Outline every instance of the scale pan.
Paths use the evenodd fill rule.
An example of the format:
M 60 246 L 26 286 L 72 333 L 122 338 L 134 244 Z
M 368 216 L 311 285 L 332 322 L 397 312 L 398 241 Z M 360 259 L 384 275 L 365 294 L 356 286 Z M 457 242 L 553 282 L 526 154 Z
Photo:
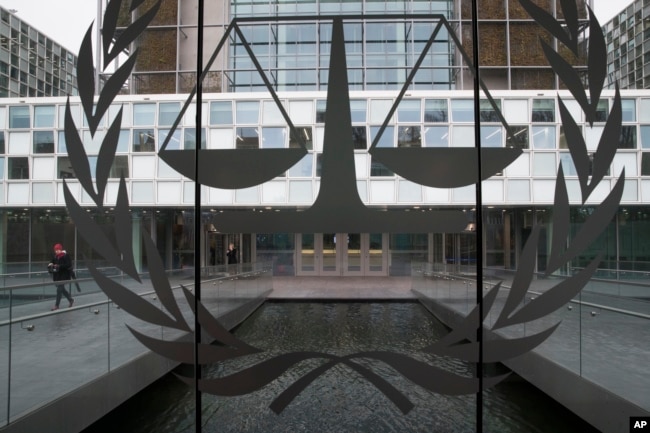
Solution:
M 390 170 L 411 181 L 425 186 L 439 188 L 455 188 L 478 183 L 478 154 L 477 149 L 472 147 L 464 148 L 379 148 L 375 147 L 369 151 L 375 161 L 380 162 Z M 482 181 L 501 171 L 511 163 L 522 153 L 521 149 L 513 148 L 481 148 Z
M 199 149 L 198 163 L 199 177 L 195 178 L 196 150 L 160 150 L 159 155 L 168 165 L 181 174 L 206 186 L 223 189 L 235 189 L 246 188 L 259 185 L 280 175 L 294 165 L 308 152 L 304 148 L 284 148 L 280 149 Z

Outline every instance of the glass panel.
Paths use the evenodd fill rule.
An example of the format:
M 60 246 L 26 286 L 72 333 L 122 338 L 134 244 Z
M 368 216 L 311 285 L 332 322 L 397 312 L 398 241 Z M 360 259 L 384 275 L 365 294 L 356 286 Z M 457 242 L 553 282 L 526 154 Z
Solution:
M 259 101 L 236 101 L 236 124 L 257 124 L 259 121 Z
M 263 107 L 262 124 L 282 124 L 286 123 L 283 116 L 275 101 L 263 101 Z
M 352 126 L 352 137 L 354 148 L 355 149 L 365 150 L 367 147 L 367 134 L 365 126 Z
M 553 126 L 532 126 L 532 133 L 533 149 L 556 149 L 556 138 L 555 136 L 556 132 L 556 128 Z
M 313 154 L 310 153 L 306 155 L 296 164 L 289 169 L 289 177 L 311 177 L 313 172 Z
M 286 129 L 281 127 L 263 127 L 262 130 L 262 148 L 284 148 L 286 139 Z
M 503 135 L 502 128 L 499 126 L 481 126 L 481 147 L 503 147 L 502 139 Z
M 326 109 L 326 101 L 324 100 L 317 100 L 316 103 L 316 120 L 315 118 L 316 123 L 324 123 L 325 121 Z
M 641 148 L 646 149 L 650 149 L 650 125 L 641 125 L 640 128 Z
M 397 120 L 400 122 L 421 122 L 421 100 L 402 100 L 399 104 L 397 110 Z
M 367 107 L 366 100 L 350 100 L 351 110 L 351 121 L 356 122 L 365 123 L 367 115 Z
M 133 132 L 133 152 L 156 152 L 156 147 L 155 134 L 153 129 L 134 129 Z
M 636 108 L 635 110 L 636 102 L 634 99 L 621 99 L 622 117 L 622 121 L 627 122 L 632 122 L 636 121 Z
M 236 130 L 236 149 L 259 149 L 259 136 L 257 128 L 249 127 L 237 127 Z
M 0 131 L 0 154 L 4 154 L 5 152 L 5 136 L 4 131 Z
M 532 116 L 531 118 L 533 122 L 555 122 L 555 101 L 551 99 L 534 99 L 532 109 Z
M 328 233 L 322 235 L 323 244 L 322 253 L 322 266 L 321 270 L 327 272 L 335 272 L 337 269 L 336 239 L 336 234 Z
M 636 142 L 636 125 L 625 125 L 621 127 L 621 134 L 618 148 L 623 149 L 637 149 Z
M 218 101 L 210 103 L 210 125 L 229 125 L 233 123 L 232 105 L 231 101 Z
M 150 125 L 155 125 L 155 120 L 156 104 L 152 103 L 147 103 L 145 104 L 133 104 L 133 125 L 137 126 Z
M 34 106 L 34 113 L 35 115 L 34 120 L 34 127 L 54 127 L 55 123 L 55 108 L 52 104 L 51 106 Z
M 425 126 L 425 147 L 449 147 L 449 128 L 446 126 Z
M 171 126 L 177 118 L 180 113 L 180 103 L 174 102 L 168 103 L 160 103 L 159 108 L 159 114 L 158 125 L 165 126 Z
M 301 271 L 315 271 L 316 267 L 315 262 L 315 238 L 314 234 L 306 233 L 301 234 Z
M 54 131 L 34 131 L 33 136 L 33 152 L 36 154 L 50 154 L 54 153 Z
M 167 145 L 166 150 L 180 150 L 180 140 L 181 134 L 179 130 L 175 130 Z M 158 130 L 158 142 L 161 143 L 162 148 L 162 143 L 166 140 L 170 130 Z
M 480 120 L 484 122 L 499 122 L 500 120 L 498 116 L 496 111 L 492 105 L 489 100 L 480 100 Z M 499 110 L 501 109 L 501 100 L 496 100 L 494 101 Z
M 453 134 L 452 137 L 452 147 L 474 147 L 475 143 L 474 130 L 474 126 L 454 126 L 452 129 Z
M 474 100 L 451 100 L 452 122 L 474 122 Z
M 507 146 L 522 149 L 529 149 L 529 141 L 528 126 L 511 126 L 511 136 L 507 138 Z
M 313 150 L 313 133 L 311 127 L 296 127 L 295 129 L 302 139 L 303 142 L 308 150 Z M 299 140 L 292 134 L 290 134 L 290 138 L 289 145 L 290 148 L 300 148 Z
M 398 147 L 422 147 L 420 126 L 398 126 L 398 139 L 397 143 Z
M 361 234 L 357 233 L 351 233 L 347 235 L 347 247 L 346 245 L 347 253 L 347 272 L 361 272 Z
M 196 139 L 195 132 L 196 132 L 195 128 L 184 128 L 183 133 L 184 146 L 182 147 L 185 149 L 196 149 Z M 206 149 L 206 131 L 203 127 L 201 130 L 201 149 Z
M 30 113 L 29 106 L 13 106 L 9 108 L 9 128 L 30 128 Z
M 448 114 L 447 99 L 441 99 L 431 100 L 427 99 L 429 100 L 425 100 L 424 117 L 424 122 L 448 122 Z
M 381 136 L 376 146 L 379 147 L 394 147 L 394 126 L 387 126 Z M 371 126 L 370 129 L 371 134 L 371 138 L 373 142 L 376 136 L 379 131 L 380 127 L 376 126 Z
M 650 176 L 650 152 L 644 152 L 642 153 L 641 164 L 641 175 L 644 176 Z
M 368 264 L 368 270 L 372 272 L 378 272 L 383 271 L 383 235 L 380 233 L 370 233 L 369 236 Z
M 9 157 L 8 160 L 8 179 L 29 179 L 29 165 L 27 157 Z

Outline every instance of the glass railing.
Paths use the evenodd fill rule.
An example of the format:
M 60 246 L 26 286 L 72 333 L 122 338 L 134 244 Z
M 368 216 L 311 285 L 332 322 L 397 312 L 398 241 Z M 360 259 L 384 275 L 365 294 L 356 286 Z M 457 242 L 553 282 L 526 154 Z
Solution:
M 170 341 L 185 336 L 184 332 L 151 324 L 134 317 L 108 299 L 93 279 L 83 277 L 65 284 L 74 298 L 74 305 L 69 309 L 67 299 L 62 300 L 60 309 L 52 312 L 56 289 L 49 275 L 44 274 L 40 283 L 35 275 L 30 275 L 30 284 L 6 286 L 0 289 L 0 420 L 1 426 L 86 384 L 144 354 L 149 352 L 131 333 L 125 325 L 154 338 Z M 228 267 L 212 267 L 201 270 L 201 300 L 211 313 L 220 320 L 239 308 L 253 301 L 262 299 L 272 288 L 272 269 L 270 263 L 249 263 Z M 194 324 L 192 312 L 182 291 L 181 285 L 195 293 L 193 269 L 169 272 L 168 276 L 177 304 L 190 327 Z M 163 308 L 147 274 L 141 274 L 139 282 L 125 275 L 116 275 L 115 269 L 104 269 L 105 273 L 122 286 L 139 295 L 158 308 Z M 75 283 L 79 284 L 81 291 L 76 290 Z
M 485 344 L 489 344 L 489 338 L 515 338 L 537 334 L 560 322 L 560 326 L 541 344 L 533 350 L 537 353 L 580 376 L 608 390 L 646 410 L 650 410 L 650 377 L 647 373 L 647 361 L 650 357 L 650 348 L 645 342 L 650 341 L 650 303 L 647 299 L 650 292 L 650 282 L 589 281 L 577 296 L 565 305 L 534 321 L 499 329 L 487 339 Z M 476 306 L 476 278 L 439 271 L 441 267 L 430 264 L 420 264 L 413 267 L 412 288 L 422 297 L 449 311 L 457 313 L 462 317 Z M 501 289 L 493 306 L 487 313 L 484 325 L 489 330 L 495 322 L 509 293 L 514 272 L 502 271 L 497 273 L 485 271 L 483 289 L 485 293 L 497 283 L 501 282 Z M 522 307 L 568 277 L 538 275 L 532 280 L 526 296 L 522 302 Z M 645 293 L 645 300 L 635 296 L 619 296 L 628 293 Z

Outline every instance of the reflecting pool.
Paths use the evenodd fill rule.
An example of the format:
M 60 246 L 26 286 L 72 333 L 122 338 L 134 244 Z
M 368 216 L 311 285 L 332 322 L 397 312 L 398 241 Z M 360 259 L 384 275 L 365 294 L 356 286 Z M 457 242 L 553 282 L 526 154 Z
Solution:
M 368 359 L 354 359 L 358 363 L 373 371 L 402 392 L 415 406 L 408 414 L 403 414 L 394 404 L 358 373 L 343 364 L 336 365 L 314 380 L 278 415 L 269 408 L 272 401 L 294 382 L 325 362 L 320 358 L 299 363 L 272 383 L 249 395 L 233 397 L 219 397 L 203 394 L 203 432 L 307 432 L 311 433 L 342 432 L 433 432 L 450 433 L 475 431 L 476 399 L 474 395 L 450 396 L 432 393 L 410 382 L 386 364 Z M 238 337 L 252 346 L 263 349 L 262 353 L 236 359 L 204 370 L 204 377 L 228 375 L 278 354 L 301 351 L 316 351 L 340 356 L 370 350 L 388 350 L 403 353 L 461 375 L 471 375 L 471 366 L 463 362 L 419 353 L 419 349 L 432 343 L 449 331 L 417 302 L 328 303 L 312 302 L 267 302 L 234 331 Z M 484 393 L 483 431 L 503 433 L 549 432 L 556 433 L 589 433 L 597 431 L 531 385 L 514 375 Z M 194 431 L 194 402 L 192 390 L 170 374 L 146 389 L 89 428 L 83 433 L 118 432 L 151 433 L 190 433 Z

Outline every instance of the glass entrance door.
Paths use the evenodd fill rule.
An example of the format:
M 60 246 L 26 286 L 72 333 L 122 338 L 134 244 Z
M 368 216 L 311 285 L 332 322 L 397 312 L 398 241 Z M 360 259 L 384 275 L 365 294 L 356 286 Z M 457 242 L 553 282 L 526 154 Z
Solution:
M 306 276 L 359 276 L 374 275 L 378 276 L 387 275 L 388 264 L 387 241 L 387 235 L 379 233 L 372 234 L 362 233 L 326 233 L 322 234 L 297 234 L 297 244 L 300 248 L 297 254 L 297 275 Z

